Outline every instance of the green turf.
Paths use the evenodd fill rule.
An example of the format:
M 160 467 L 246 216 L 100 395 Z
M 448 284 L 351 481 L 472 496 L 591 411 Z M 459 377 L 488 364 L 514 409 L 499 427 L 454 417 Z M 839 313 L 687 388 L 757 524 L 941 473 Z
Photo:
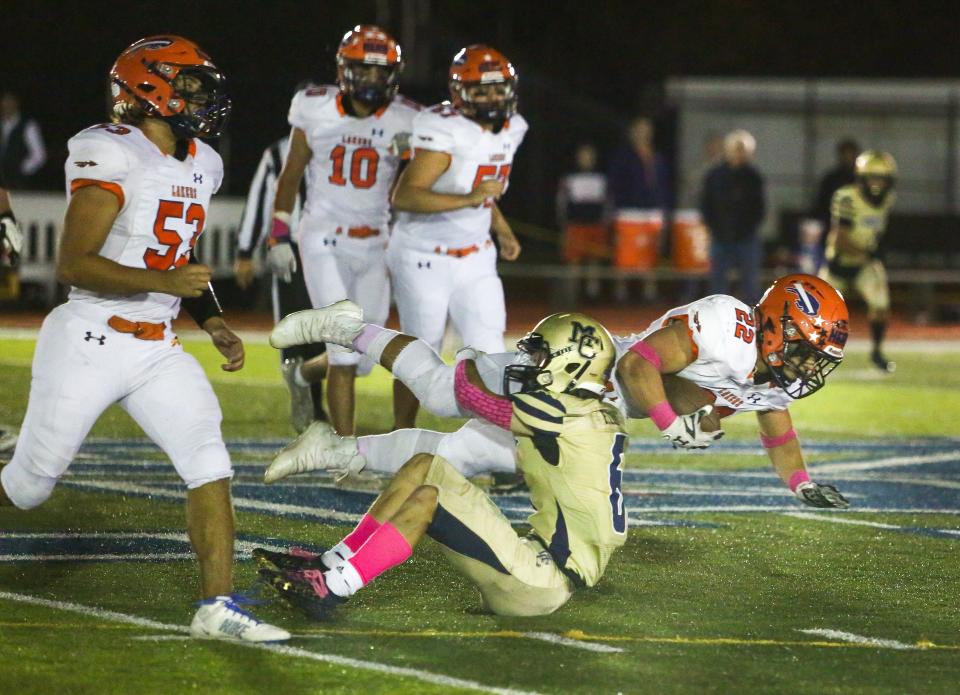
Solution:
M 960 679 L 959 541 L 868 527 L 812 522 L 774 514 L 685 514 L 686 519 L 717 524 L 716 528 L 634 528 L 598 588 L 580 593 L 554 616 L 526 619 L 499 618 L 479 613 L 477 593 L 444 562 L 436 545 L 427 539 L 410 562 L 366 588 L 331 623 L 311 623 L 273 603 L 256 611 L 301 635 L 292 647 L 472 680 L 488 686 L 541 692 L 616 693 L 955 693 Z M 446 686 L 226 644 L 132 639 L 160 631 L 0 599 L 0 693 L 337 692 L 408 693 L 457 692 Z M 960 382 L 952 354 L 894 354 L 901 368 L 893 378 L 871 379 L 864 356 L 853 354 L 822 393 L 791 408 L 801 437 L 845 440 L 954 434 Z M 97 607 L 179 626 L 188 623 L 197 589 L 195 564 L 182 561 L 161 563 L 0 563 L 0 590 Z M 182 504 L 60 488 L 43 508 L 26 513 L 0 508 L 0 531 L 182 530 Z M 286 396 L 271 349 L 251 344 L 243 377 L 220 373 L 215 353 L 204 345 L 187 344 L 208 369 L 224 409 L 225 437 L 290 437 Z M 19 422 L 26 406 L 31 342 L 0 339 L 0 422 Z M 322 545 L 337 541 L 345 528 L 240 511 L 240 532 Z M 389 424 L 389 378 L 380 371 L 360 384 L 359 429 L 376 432 Z M 631 466 L 719 468 L 762 467 L 763 457 L 669 454 L 631 456 Z M 905 651 L 848 645 L 797 632 L 820 627 L 934 647 Z M 523 638 L 520 632 L 568 633 L 625 650 L 618 654 L 594 653 Z M 857 519 L 914 527 L 960 529 L 960 516 L 871 514 Z M 95 426 L 96 437 L 142 437 L 128 416 L 114 408 Z M 754 439 L 756 421 L 743 415 L 725 422 L 729 437 Z M 242 561 L 237 568 L 238 587 L 254 582 L 254 564 Z M 424 417 L 420 424 L 451 429 L 457 424 Z M 653 436 L 649 424 L 632 423 L 634 434 Z

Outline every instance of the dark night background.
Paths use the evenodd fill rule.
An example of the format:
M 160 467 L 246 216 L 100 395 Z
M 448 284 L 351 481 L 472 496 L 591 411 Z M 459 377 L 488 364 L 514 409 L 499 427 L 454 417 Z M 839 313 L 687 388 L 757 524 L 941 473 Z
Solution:
M 65 141 L 79 129 L 103 119 L 105 76 L 117 54 L 139 37 L 166 32 L 183 34 L 203 45 L 230 80 L 235 112 L 222 148 L 228 160 L 227 193 L 243 194 L 264 146 L 286 131 L 286 114 L 293 86 L 305 77 L 333 81 L 335 48 L 344 32 L 355 24 L 380 21 L 402 43 L 408 59 L 401 91 L 427 104 L 446 97 L 446 70 L 453 55 L 462 45 L 484 41 L 502 50 L 516 65 L 520 75 L 520 108 L 533 126 L 517 162 L 503 209 L 515 218 L 548 226 L 551 222 L 553 182 L 568 165 L 574 143 L 588 138 L 604 148 L 615 143 L 625 122 L 636 113 L 657 119 L 659 145 L 670 155 L 672 147 L 672 115 L 661 97 L 664 78 L 691 75 L 755 76 L 960 77 L 960 2 L 888 2 L 854 3 L 717 1 L 711 2 L 478 2 L 431 0 L 366 0 L 358 2 L 196 2 L 109 3 L 1 1 L 0 88 L 21 94 L 25 112 L 39 119 L 50 153 L 42 181 L 48 188 L 60 188 Z

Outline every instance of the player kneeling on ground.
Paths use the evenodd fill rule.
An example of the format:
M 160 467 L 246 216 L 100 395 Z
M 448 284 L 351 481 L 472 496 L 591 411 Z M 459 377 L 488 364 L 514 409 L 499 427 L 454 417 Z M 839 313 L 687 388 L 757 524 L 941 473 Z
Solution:
M 531 363 L 510 375 L 520 381 L 520 391 L 508 397 L 497 395 L 485 386 L 471 358 L 457 363 L 454 390 L 460 407 L 517 436 L 517 461 L 528 482 L 535 513 L 529 518 L 532 534 L 520 538 L 492 500 L 439 455 L 417 454 L 408 459 L 349 536 L 317 558 L 255 550 L 253 555 L 266 566 L 260 573 L 285 599 L 314 618 L 320 618 L 379 575 L 405 561 L 425 534 L 436 540 L 455 567 L 479 588 L 485 608 L 499 615 L 545 615 L 564 605 L 576 588 L 598 583 L 613 552 L 626 541 L 627 523 L 621 484 L 623 457 L 627 442 L 623 420 L 615 407 L 602 400 L 615 359 L 613 339 L 602 325 L 582 314 L 563 313 L 544 318 L 524 340 Z M 339 321 L 342 329 L 326 337 L 346 346 L 357 340 L 381 344 L 379 362 L 389 368 L 395 355 L 416 339 L 361 322 L 358 310 L 351 321 Z M 326 308 L 293 316 L 316 323 L 316 317 L 353 311 L 356 306 L 341 302 Z M 266 474 L 270 481 L 298 471 L 281 456 Z M 299 445 L 309 446 L 309 439 L 301 438 Z

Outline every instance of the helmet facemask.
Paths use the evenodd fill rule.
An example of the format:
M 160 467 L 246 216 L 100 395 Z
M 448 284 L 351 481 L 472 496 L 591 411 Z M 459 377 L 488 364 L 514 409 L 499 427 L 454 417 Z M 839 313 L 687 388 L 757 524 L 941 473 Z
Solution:
M 464 83 L 457 81 L 451 81 L 451 90 L 457 94 L 460 104 L 459 109 L 468 117 L 480 123 L 500 126 L 516 112 L 517 97 L 515 87 L 515 82 L 501 79 L 497 81 Z M 499 78 L 499 73 L 489 73 Z
M 344 93 L 364 106 L 376 109 L 390 102 L 395 96 L 399 88 L 399 79 L 402 63 L 397 63 L 393 65 L 372 63 L 356 60 L 352 60 L 340 58 L 338 62 L 338 75 L 341 88 Z
M 541 389 L 552 383 L 552 376 L 546 368 L 550 361 L 550 346 L 539 333 L 530 333 L 517 343 L 518 352 L 516 361 L 504 368 L 503 385 L 504 394 L 512 393 L 511 385 L 515 382 L 520 385 L 519 391 L 524 393 Z
M 813 394 L 825 385 L 827 376 L 839 366 L 843 357 L 834 356 L 813 346 L 803 335 L 791 319 L 785 308 L 785 313 L 780 317 L 781 333 L 783 340 L 781 349 L 767 355 L 767 365 L 776 384 L 792 398 L 799 399 Z
M 232 103 L 225 90 L 225 78 L 216 68 L 205 66 L 184 66 L 170 82 L 174 92 L 168 104 L 171 110 L 178 110 L 174 115 L 162 117 L 170 126 L 176 136 L 181 139 L 194 137 L 213 138 L 219 137 L 222 133 L 232 107 Z
M 894 178 L 888 175 L 870 174 L 867 174 L 858 176 L 858 185 L 862 195 L 870 204 L 876 207 L 882 205 L 894 186 Z

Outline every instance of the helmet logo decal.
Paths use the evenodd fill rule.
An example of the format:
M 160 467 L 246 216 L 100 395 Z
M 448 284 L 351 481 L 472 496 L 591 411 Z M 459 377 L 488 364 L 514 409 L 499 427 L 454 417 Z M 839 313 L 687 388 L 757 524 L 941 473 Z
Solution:
M 601 343 L 600 339 L 596 336 L 596 330 L 594 326 L 585 326 L 579 322 L 572 321 L 573 332 L 569 341 L 578 345 L 578 350 L 580 355 L 588 359 L 594 359 L 597 353 L 596 348 L 600 347 Z
M 805 290 L 801 282 L 794 282 L 791 287 L 787 287 L 786 291 L 797 296 L 795 303 L 796 307 L 805 314 L 809 316 L 817 316 L 820 306 L 820 302 L 815 297 Z

